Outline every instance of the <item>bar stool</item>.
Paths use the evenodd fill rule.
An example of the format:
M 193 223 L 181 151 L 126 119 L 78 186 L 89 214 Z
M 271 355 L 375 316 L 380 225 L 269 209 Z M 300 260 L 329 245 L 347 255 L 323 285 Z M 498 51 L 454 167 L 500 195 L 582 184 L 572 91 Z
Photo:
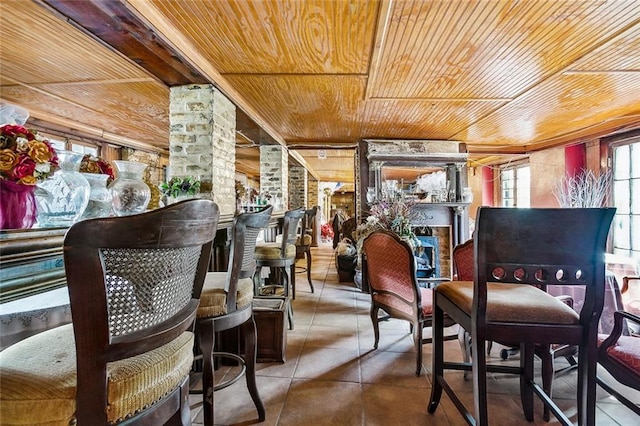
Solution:
M 314 206 L 313 208 L 306 210 L 302 221 L 302 225 L 300 234 L 296 240 L 296 259 L 306 258 L 306 267 L 296 267 L 297 272 L 306 272 L 309 285 L 310 285 L 311 293 L 314 293 L 314 289 L 311 277 L 312 260 L 310 248 L 312 241 L 312 237 L 311 233 L 316 214 L 317 214 L 318 206 Z M 292 289 L 292 296 L 295 300 L 295 284 Z
M 210 426 L 214 425 L 214 404 L 213 397 L 214 391 L 230 386 L 244 375 L 246 377 L 247 387 L 258 412 L 259 421 L 264 421 L 266 415 L 264 406 L 257 389 L 255 377 L 256 349 L 256 327 L 253 317 L 252 305 L 253 297 L 253 277 L 256 267 L 254 257 L 256 241 L 260 231 L 268 226 L 273 206 L 268 206 L 262 211 L 238 214 L 234 220 L 229 257 L 229 266 L 227 272 L 209 272 L 206 276 L 197 313 L 197 324 L 199 344 L 203 356 L 202 391 L 203 397 L 204 424 Z M 215 333 L 239 327 L 244 337 L 245 357 L 227 352 L 214 352 L 215 340 Z M 214 386 L 214 359 L 216 355 L 236 359 L 242 367 L 241 371 L 234 377 Z M 195 390 L 190 393 L 200 393 Z
M 305 213 L 304 207 L 299 209 L 286 211 L 283 220 L 282 242 L 272 242 L 260 243 L 256 245 L 255 254 L 257 269 L 254 279 L 255 286 L 254 291 L 256 295 L 263 296 L 274 295 L 280 288 L 285 297 L 289 297 L 289 286 L 295 289 L 295 271 L 297 231 L 301 220 Z M 276 280 L 276 284 L 266 285 L 262 285 L 260 275 L 260 268 L 265 267 L 270 268 Z M 288 310 L 289 329 L 293 329 L 293 311 L 290 302 Z

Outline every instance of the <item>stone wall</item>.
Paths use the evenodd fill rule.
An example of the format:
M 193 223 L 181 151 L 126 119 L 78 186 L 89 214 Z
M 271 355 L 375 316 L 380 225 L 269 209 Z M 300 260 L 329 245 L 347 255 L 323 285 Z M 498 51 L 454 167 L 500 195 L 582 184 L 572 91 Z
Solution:
M 236 114 L 235 105 L 212 85 L 190 85 L 170 88 L 170 160 L 168 178 L 176 176 L 184 177 L 193 176 L 202 181 L 202 197 L 211 198 L 219 205 L 221 214 L 233 214 L 236 208 L 235 195 L 235 132 Z
M 311 176 L 308 176 L 308 184 L 307 197 L 308 207 L 318 206 L 320 205 L 319 194 L 319 184 L 318 180 Z
M 296 166 L 289 167 L 289 203 L 292 208 L 304 207 L 307 208 L 311 207 L 308 203 L 308 172 L 304 167 Z
M 288 153 L 286 149 L 279 145 L 262 145 L 260 149 L 260 193 L 264 195 L 268 194 L 271 198 L 269 202 L 275 205 L 274 210 L 285 210 L 290 208 L 288 197 Z

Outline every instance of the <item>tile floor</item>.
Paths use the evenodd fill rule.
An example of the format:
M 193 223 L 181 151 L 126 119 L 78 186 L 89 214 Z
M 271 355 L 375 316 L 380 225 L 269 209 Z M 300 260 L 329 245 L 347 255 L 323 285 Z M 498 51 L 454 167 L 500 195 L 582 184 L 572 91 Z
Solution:
M 466 424 L 445 394 L 435 414 L 429 414 L 426 409 L 430 394 L 431 346 L 423 345 L 424 365 L 421 377 L 415 377 L 415 355 L 407 322 L 395 320 L 381 323 L 381 341 L 377 350 L 373 350 L 373 333 L 368 311 L 370 303 L 369 295 L 359 291 L 353 283 L 339 283 L 330 244 L 312 249 L 314 294 L 310 293 L 304 274 L 297 274 L 297 292 L 294 307 L 294 330 L 287 331 L 286 363 L 258 363 L 257 382 L 267 413 L 265 425 L 312 425 L 316 426 L 327 425 L 461 425 Z M 559 424 L 554 418 L 547 424 L 542 418 L 542 404 L 536 399 L 535 422 L 529 424 L 522 415 L 517 377 L 493 374 L 490 379 L 489 413 L 491 425 L 499 426 Z M 233 385 L 215 393 L 216 425 L 245 425 L 257 423 L 257 415 L 243 379 Z M 599 387 L 596 425 L 639 425 L 640 420 L 635 414 L 614 400 Z M 554 399 L 575 423 L 575 393 L 576 375 L 574 371 L 555 378 Z M 450 382 L 468 404 L 472 399 L 472 383 L 462 379 L 462 373 L 452 372 Z M 202 425 L 201 395 L 190 395 L 193 425 Z M 462 357 L 456 340 L 447 342 L 446 356 L 452 359 Z M 218 379 L 229 373 L 228 368 L 222 368 L 216 374 Z M 494 347 L 490 355 L 499 361 L 499 348 Z

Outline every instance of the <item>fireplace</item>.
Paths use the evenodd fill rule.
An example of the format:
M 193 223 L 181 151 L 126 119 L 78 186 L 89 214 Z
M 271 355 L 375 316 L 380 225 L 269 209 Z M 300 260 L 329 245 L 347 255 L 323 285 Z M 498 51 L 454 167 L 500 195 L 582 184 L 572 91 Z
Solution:
M 417 235 L 417 239 L 421 242 L 421 246 L 416 249 L 416 255 L 417 259 L 416 272 L 418 278 L 440 278 L 439 245 L 438 238 L 433 236 Z

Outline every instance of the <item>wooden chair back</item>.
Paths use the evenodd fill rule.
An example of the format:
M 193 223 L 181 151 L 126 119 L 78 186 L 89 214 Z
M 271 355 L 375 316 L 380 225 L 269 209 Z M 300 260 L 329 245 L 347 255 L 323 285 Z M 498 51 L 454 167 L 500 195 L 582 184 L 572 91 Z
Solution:
M 597 334 L 598 321 L 603 307 L 605 274 L 604 257 L 608 232 L 615 210 L 611 208 L 582 208 L 574 209 L 552 208 L 522 209 L 481 207 L 478 211 L 474 252 L 477 264 L 474 274 L 474 302 L 473 311 L 480 327 L 486 322 L 487 282 L 536 285 L 544 289 L 546 285 L 579 285 L 585 287 L 585 301 L 580 313 L 580 327 L 588 327 L 590 333 Z M 517 336 L 504 336 L 506 341 L 519 341 Z M 546 333 L 542 327 L 539 332 Z
M 301 228 L 299 240 L 299 245 L 304 245 L 304 237 L 306 233 L 312 232 L 313 227 L 315 218 L 318 210 L 318 206 L 315 206 L 310 209 L 305 210 L 304 215 L 301 221 Z
M 462 281 L 472 281 L 474 277 L 474 267 L 475 263 L 474 258 L 474 247 L 473 238 L 463 243 L 458 245 L 454 248 L 452 256 L 453 258 L 453 267 L 454 279 Z
M 255 252 L 256 243 L 259 233 L 268 226 L 272 214 L 273 206 L 270 205 L 257 212 L 248 212 L 237 215 L 234 219 L 230 249 L 229 263 L 230 267 L 227 268 L 227 283 L 225 288 L 227 310 L 228 314 L 237 310 L 237 287 L 239 279 L 249 278 L 253 278 L 256 269 Z
M 379 299 L 384 300 L 384 304 L 395 308 L 398 312 L 394 315 L 408 317 L 414 320 L 419 318 L 422 312 L 421 305 L 421 297 L 417 282 L 415 271 L 415 259 L 411 247 L 394 233 L 386 230 L 378 230 L 367 236 L 363 242 L 363 272 L 367 278 L 373 300 Z
M 217 204 L 207 200 L 188 200 L 146 213 L 132 216 L 87 220 L 76 223 L 67 232 L 64 243 L 64 258 L 74 329 L 77 363 L 77 418 L 79 424 L 106 424 L 107 379 L 105 364 L 144 353 L 170 342 L 192 327 L 209 262 L 212 244 L 218 225 L 219 211 Z
M 297 240 L 300 223 L 305 214 L 305 210 L 302 206 L 301 208 L 286 211 L 283 220 L 283 226 L 281 248 L 281 257 L 285 257 L 287 245 L 295 245 Z

